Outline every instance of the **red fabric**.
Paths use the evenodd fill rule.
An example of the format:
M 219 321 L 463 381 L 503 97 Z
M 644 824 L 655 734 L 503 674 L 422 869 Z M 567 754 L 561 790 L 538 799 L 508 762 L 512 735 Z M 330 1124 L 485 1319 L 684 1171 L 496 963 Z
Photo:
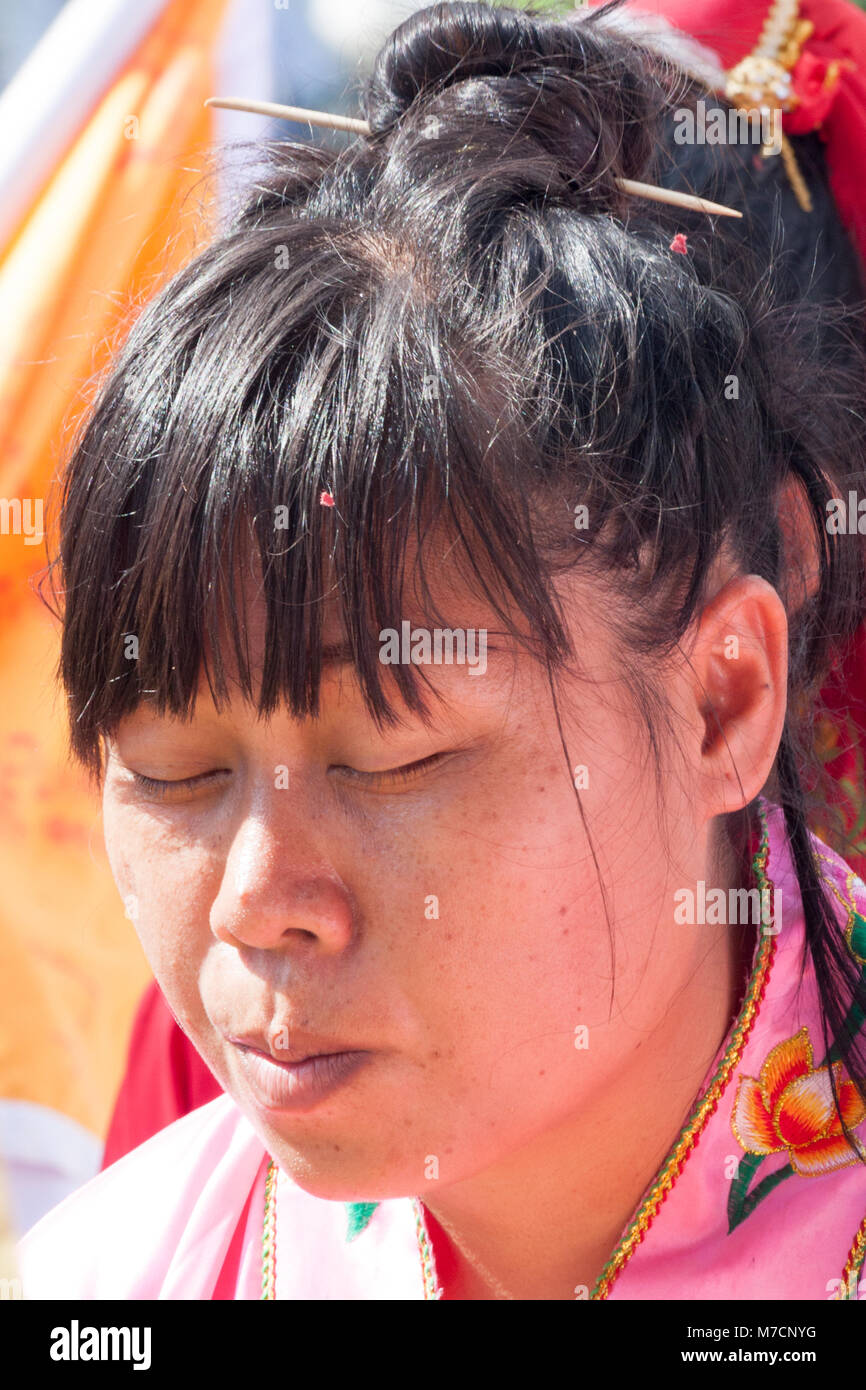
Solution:
M 795 93 L 801 98 L 801 105 L 783 118 L 783 129 L 794 135 L 818 128 L 827 146 L 827 162 L 830 181 L 839 213 L 866 262 L 866 14 L 843 0 L 800 0 L 800 18 L 811 21 L 815 27 L 792 73 Z M 833 62 L 840 64 L 835 81 L 828 69 Z
M 862 624 L 846 652 L 839 668 L 821 692 L 830 714 L 819 719 L 816 731 L 816 747 L 819 757 L 832 777 L 836 792 L 832 802 L 840 811 L 850 842 L 845 848 L 845 858 L 860 877 L 866 880 L 866 624 Z M 818 824 L 815 828 L 821 838 L 829 839 L 833 826 Z
M 174 1019 L 157 984 L 153 982 L 144 993 L 135 1018 L 129 1047 L 126 1070 L 115 1105 L 106 1141 L 103 1163 L 105 1168 L 174 1120 L 221 1094 L 221 1087 Z

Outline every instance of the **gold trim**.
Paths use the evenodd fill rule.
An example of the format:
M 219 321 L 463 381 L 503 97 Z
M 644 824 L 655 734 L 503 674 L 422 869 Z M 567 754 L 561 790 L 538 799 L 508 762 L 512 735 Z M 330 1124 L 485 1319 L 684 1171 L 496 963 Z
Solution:
M 265 1187 L 264 1217 L 262 1236 L 262 1255 L 261 1300 L 276 1300 L 276 1187 L 278 1179 L 278 1168 L 272 1157 L 267 1168 Z
M 421 1260 L 423 1283 L 423 1297 L 425 1301 L 441 1299 L 444 1292 L 438 1281 L 434 1254 L 426 1223 L 426 1214 L 423 1204 L 419 1198 L 412 1198 L 412 1206 L 416 1229 L 416 1239 Z
M 799 205 L 803 211 L 810 213 L 813 209 L 813 202 L 804 178 L 797 162 L 793 148 L 787 136 L 782 131 L 781 138 L 781 153 L 789 180 Z
M 847 919 L 844 935 L 850 954 L 861 965 L 866 965 L 866 960 L 853 949 L 852 940 L 856 916 L 863 916 L 858 907 L 854 892 L 855 881 L 866 893 L 866 885 L 861 877 L 843 861 L 843 866 L 846 870 L 845 891 L 849 896 L 850 902 L 831 878 L 821 874 L 821 880 L 830 890 L 845 910 Z M 836 860 L 816 850 L 817 858 L 834 867 L 838 867 L 839 856 Z
M 614 1283 L 646 1235 L 659 1209 L 673 1187 L 740 1061 L 759 1010 L 775 954 L 776 938 L 767 934 L 758 948 L 744 999 L 729 1043 L 716 1074 L 680 1135 L 646 1197 L 612 1253 L 590 1294 L 591 1300 L 601 1301 L 607 1298 Z M 755 859 L 760 886 L 775 889 L 766 872 L 769 853 L 769 832 L 765 809 L 758 807 L 764 838 Z
M 774 0 L 767 14 L 758 42 L 754 51 L 756 55 L 769 58 L 788 66 L 793 66 L 799 54 L 793 51 L 799 32 L 805 28 L 804 40 L 814 27 L 809 21 L 799 21 L 799 0 Z
M 857 1290 L 851 1292 L 852 1275 L 861 1273 L 866 1255 L 866 1217 L 864 1217 L 851 1245 L 847 1259 L 843 1270 L 840 1291 L 833 1295 L 834 1299 L 841 1301 L 857 1300 Z M 847 1290 L 843 1295 L 842 1289 Z

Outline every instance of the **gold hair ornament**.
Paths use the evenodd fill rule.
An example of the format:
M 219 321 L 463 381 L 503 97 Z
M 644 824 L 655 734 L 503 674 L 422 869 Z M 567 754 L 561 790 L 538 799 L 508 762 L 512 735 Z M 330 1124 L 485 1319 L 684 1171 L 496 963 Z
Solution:
M 725 96 L 736 108 L 747 111 L 756 110 L 771 117 L 772 137 L 762 148 L 762 157 L 767 158 L 774 153 L 781 153 L 788 177 L 800 208 L 806 212 L 812 212 L 812 199 L 789 140 L 782 128 L 782 113 L 796 109 L 799 102 L 793 90 L 792 70 L 799 59 L 802 49 L 814 30 L 813 22 L 799 19 L 799 0 L 773 0 L 755 48 L 726 73 Z M 829 64 L 826 83 L 831 86 L 839 79 L 840 63 Z
M 368 136 L 372 133 L 368 121 L 336 114 L 269 102 L 234 98 L 219 98 L 211 97 L 204 105 L 242 111 L 312 124 Z M 697 196 L 624 178 L 616 178 L 616 185 L 626 194 L 706 213 L 740 218 L 743 214 L 737 210 Z

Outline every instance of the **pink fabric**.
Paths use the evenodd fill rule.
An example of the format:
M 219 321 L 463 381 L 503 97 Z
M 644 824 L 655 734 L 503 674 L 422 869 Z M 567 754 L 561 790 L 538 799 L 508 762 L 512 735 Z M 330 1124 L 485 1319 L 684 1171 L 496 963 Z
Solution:
M 807 1028 L 816 1069 L 824 1059 L 817 992 L 811 967 L 799 986 L 804 940 L 802 908 L 793 864 L 782 834 L 782 813 L 775 807 L 770 816 L 770 855 L 766 870 L 783 905 L 782 922 L 763 997 L 742 1055 L 694 1149 L 651 1224 L 645 1239 L 614 1285 L 610 1297 L 622 1299 L 826 1299 L 836 1296 L 851 1246 L 866 1215 L 866 1166 L 853 1158 L 846 1166 L 810 1177 L 795 1173 L 776 1186 L 729 1234 L 726 1208 L 733 1178 L 725 1175 L 747 1157 L 732 1127 L 742 1078 L 759 1078 L 770 1050 Z M 844 894 L 850 880 L 858 911 L 866 912 L 866 888 L 841 859 L 819 842 L 820 852 L 828 857 L 821 870 Z M 750 1188 L 787 1164 L 790 1150 L 764 1158 Z M 714 1074 L 727 1046 L 727 1039 L 710 1072 Z M 848 916 L 838 905 L 843 927 Z M 864 1125 L 854 1131 L 862 1140 Z
M 808 1168 L 830 1120 L 809 1134 L 809 1093 L 820 1111 L 822 1044 L 815 986 L 810 969 L 798 989 L 804 939 L 802 909 L 779 810 L 770 808 L 768 876 L 781 896 L 782 920 L 764 990 L 743 1049 L 710 1115 L 630 1259 L 619 1267 L 606 1296 L 621 1299 L 826 1299 L 840 1296 L 840 1280 L 866 1213 L 866 1165 L 854 1160 L 807 1177 L 795 1171 L 773 1189 L 728 1233 L 728 1202 L 739 1164 L 759 1164 L 750 1178 L 749 1191 L 792 1159 Z M 163 1130 L 77 1191 L 35 1226 L 18 1249 L 25 1298 L 253 1299 L 261 1297 L 262 1235 L 267 1154 L 253 1127 L 226 1095 Z M 412 1199 L 398 1198 L 380 1203 L 365 1228 L 348 1242 L 346 1206 L 310 1196 L 280 1172 L 277 1195 L 277 1297 L 283 1299 L 417 1299 L 425 1296 Z M 769 1053 L 779 1047 L 771 1097 L 780 1125 L 797 1126 L 796 1144 L 776 1154 L 749 1158 L 731 1126 L 739 1095 L 754 1095 Z M 842 895 L 866 914 L 866 889 L 841 860 L 820 844 L 824 873 Z M 811 1062 L 778 1077 L 804 1027 L 812 1046 Z M 728 1038 L 704 1084 L 708 1087 L 728 1046 Z M 844 929 L 849 913 L 839 902 L 840 927 Z M 767 1120 L 766 1143 L 776 1134 Z

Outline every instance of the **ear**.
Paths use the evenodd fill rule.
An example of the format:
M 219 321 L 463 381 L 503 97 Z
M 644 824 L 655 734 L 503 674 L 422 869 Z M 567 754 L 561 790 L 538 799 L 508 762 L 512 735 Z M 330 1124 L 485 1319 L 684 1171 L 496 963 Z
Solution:
M 772 769 L 784 725 L 787 703 L 788 629 L 786 611 L 775 588 L 757 575 L 731 577 L 702 611 L 689 660 L 695 729 L 700 738 L 697 791 L 707 818 L 741 809 L 761 791 Z

